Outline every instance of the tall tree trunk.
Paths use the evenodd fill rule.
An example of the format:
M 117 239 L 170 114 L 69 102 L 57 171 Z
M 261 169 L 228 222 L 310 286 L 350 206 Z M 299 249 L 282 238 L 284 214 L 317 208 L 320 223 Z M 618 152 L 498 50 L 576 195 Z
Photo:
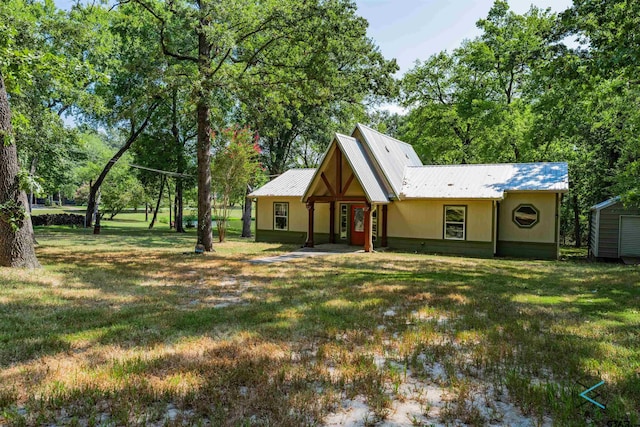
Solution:
M 176 182 L 175 218 L 176 232 L 181 233 L 185 233 L 183 221 L 183 187 L 182 178 L 177 178 Z
M 212 223 L 211 210 L 212 206 L 211 195 L 210 147 L 211 149 L 210 134 L 211 129 L 209 115 L 210 111 L 206 100 L 202 99 L 198 102 L 197 110 L 198 114 L 197 158 L 198 208 L 198 220 L 197 243 L 203 245 L 205 251 L 211 251 L 213 248 Z
M 92 215 L 93 218 L 95 218 L 95 223 L 93 231 L 93 234 L 100 234 L 101 232 L 101 221 L 102 215 L 100 212 L 101 190 L 99 189 L 98 188 L 97 193 L 96 200 L 94 206 L 94 211 Z
M 173 214 L 175 223 L 174 224 L 175 229 L 177 229 L 177 217 L 178 203 L 177 192 L 174 196 L 173 205 Z M 177 179 L 176 181 L 176 191 L 177 189 Z
M 581 241 L 580 212 L 577 194 L 574 194 L 572 199 L 573 203 L 574 219 L 574 225 L 575 245 L 576 249 L 581 247 Z
M 177 89 L 174 89 L 172 96 L 172 132 L 176 146 L 177 160 L 177 172 L 180 176 L 183 173 L 185 168 L 184 143 L 181 139 L 178 127 L 177 110 Z M 174 208 L 175 228 L 176 232 L 180 233 L 184 233 L 185 231 L 183 223 L 183 186 L 182 177 L 178 176 L 176 179 L 176 184 Z
M 12 142 L 13 133 L 11 122 L 11 115 L 8 97 L 2 74 L 0 72 L 0 266 L 15 267 L 38 268 L 40 265 L 35 255 L 33 230 L 31 220 L 28 211 L 28 202 L 26 192 L 21 189 L 18 176 L 19 168 L 16 144 Z
M 252 199 L 247 196 L 251 190 L 248 185 L 246 192 L 246 194 L 244 202 L 242 220 L 243 224 L 242 235 L 240 236 L 248 238 L 252 237 L 251 228 Z
M 169 225 L 171 230 L 173 227 L 172 208 L 173 210 L 172 204 L 171 191 L 171 187 L 169 183 L 166 183 L 167 190 L 168 194 L 169 208 Z M 166 177 L 165 179 L 165 183 L 167 181 Z
M 164 174 L 161 181 L 161 185 L 159 195 L 153 217 L 150 224 L 148 228 L 152 229 L 155 223 L 159 209 L 162 198 L 164 188 L 166 181 L 166 177 Z
M 142 133 L 149 123 L 152 115 L 161 102 L 159 99 L 150 106 L 145 119 L 137 130 L 132 122 L 130 135 L 125 143 L 120 149 L 106 164 L 98 178 L 90 187 L 89 199 L 85 217 L 86 219 L 86 226 L 89 227 L 92 225 L 92 217 L 96 202 L 96 195 L 102 183 L 111 169 L 121 157 L 132 145 L 141 133 Z
M 30 176 L 32 177 L 35 175 L 37 166 L 38 158 L 36 154 L 31 161 L 30 170 Z M 29 212 L 32 212 L 33 197 L 34 195 L 32 186 L 30 190 L 31 190 L 28 198 Z
M 202 88 L 199 94 L 196 108 L 197 112 L 197 174 L 198 196 L 198 219 L 197 244 L 202 245 L 205 251 L 213 251 L 212 223 L 211 208 L 212 210 L 211 189 L 210 151 L 211 147 L 210 99 L 211 92 L 207 87 L 212 83 L 207 80 L 211 73 L 211 46 L 203 29 L 208 25 L 202 17 L 201 30 L 198 35 L 198 42 L 199 58 L 198 65 Z

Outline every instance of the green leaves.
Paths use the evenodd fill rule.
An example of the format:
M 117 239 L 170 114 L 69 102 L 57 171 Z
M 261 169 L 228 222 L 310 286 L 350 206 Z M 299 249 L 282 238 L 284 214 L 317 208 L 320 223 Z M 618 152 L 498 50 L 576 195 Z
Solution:
M 452 53 L 442 52 L 431 57 L 405 74 L 401 84 L 402 90 L 401 101 L 410 111 L 400 138 L 413 143 L 423 160 L 429 163 L 453 163 L 504 162 L 541 160 L 529 136 L 535 120 L 528 98 L 535 97 L 533 71 L 541 65 L 548 49 L 546 36 L 554 26 L 554 16 L 532 7 L 524 16 L 510 12 L 506 1 L 496 1 L 486 19 L 479 20 L 477 26 L 484 32 L 474 40 L 466 41 Z
M 248 185 L 255 182 L 262 170 L 259 161 L 260 150 L 256 142 L 256 137 L 250 129 L 234 126 L 223 130 L 212 136 L 214 151 L 211 165 L 212 187 L 214 195 L 214 202 L 213 207 L 219 234 L 220 242 L 224 239 L 230 206 L 245 196 Z
M 9 225 L 14 233 L 18 232 L 22 226 L 24 221 L 27 217 L 25 207 L 18 203 L 14 200 L 9 200 L 3 204 L 0 204 L 0 221 L 4 222 Z
M 140 181 L 132 170 L 127 165 L 121 164 L 114 166 L 101 187 L 101 209 L 106 213 L 110 213 L 112 218 L 124 209 L 128 207 L 135 207 L 145 199 L 145 191 Z
M 365 104 L 397 94 L 397 87 L 392 76 L 398 68 L 394 60 L 387 61 L 366 34 L 367 22 L 357 15 L 353 4 L 347 1 L 311 2 L 286 2 L 280 2 L 273 19 L 259 36 L 250 38 L 242 57 L 248 61 L 237 83 L 237 95 L 242 103 L 238 116 L 240 121 L 247 122 L 259 132 L 265 165 L 271 173 L 281 173 L 293 164 L 310 165 L 310 140 L 315 140 L 313 149 L 322 152 L 332 133 L 338 130 L 344 132 L 350 131 L 356 117 L 364 116 Z

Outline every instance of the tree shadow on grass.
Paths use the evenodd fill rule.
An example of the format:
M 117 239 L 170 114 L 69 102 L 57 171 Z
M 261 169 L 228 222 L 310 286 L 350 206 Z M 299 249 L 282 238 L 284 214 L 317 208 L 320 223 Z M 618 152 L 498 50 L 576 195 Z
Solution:
M 71 351 L 70 336 L 83 336 L 87 346 L 114 345 L 124 348 L 141 349 L 204 337 L 246 337 L 233 345 L 236 353 L 247 341 L 251 345 L 269 345 L 286 352 L 334 345 L 356 354 L 364 348 L 383 345 L 383 339 L 399 342 L 426 325 L 441 338 L 436 342 L 428 338 L 417 338 L 403 354 L 409 358 L 424 351 L 454 362 L 464 371 L 474 363 L 489 375 L 555 383 L 568 388 L 579 378 L 593 378 L 599 362 L 625 359 L 619 352 L 629 348 L 632 367 L 640 352 L 635 336 L 640 293 L 640 272 L 622 267 L 502 260 L 474 260 L 441 257 L 354 255 L 304 259 L 276 265 L 249 266 L 242 254 L 234 258 L 214 254 L 203 261 L 170 253 L 153 253 L 132 259 L 125 256 L 87 259 L 81 252 L 48 256 L 47 260 L 65 266 L 61 273 L 74 287 L 89 292 L 88 296 L 69 298 L 57 306 L 18 300 L 2 305 L 2 313 L 13 313 L 11 319 L 2 314 L 4 342 L 14 349 L 0 354 L 1 365 L 27 363 L 43 355 Z M 214 369 L 198 355 L 160 356 L 122 374 L 132 381 L 161 373 L 163 378 L 195 371 L 205 379 L 186 396 L 171 392 L 166 399 L 181 401 L 184 408 L 196 408 L 205 417 L 227 416 L 236 420 L 260 413 L 273 422 L 293 422 L 291 416 L 272 409 L 256 409 L 252 401 L 275 392 L 268 379 L 280 387 L 278 405 L 286 404 L 298 391 L 313 394 L 319 380 L 322 386 L 340 391 L 344 385 L 332 382 L 301 361 L 309 375 L 290 376 L 300 364 L 257 358 L 248 375 L 242 374 L 248 365 L 228 361 Z M 627 366 L 622 366 L 610 389 L 618 400 L 640 401 L 640 395 Z M 196 401 L 226 394 L 239 397 L 237 404 L 222 397 L 217 412 L 208 412 Z M 507 384 L 516 398 L 526 400 L 534 388 L 517 388 L 513 379 Z M 141 406 L 150 399 L 148 385 L 137 385 L 139 394 L 130 397 Z M 551 396 L 536 403 L 543 411 L 555 411 Z M 565 407 L 566 419 L 584 415 L 580 409 Z M 318 417 L 320 409 L 309 402 L 309 416 Z M 465 334 L 480 337 L 480 344 L 463 340 Z M 59 406 L 71 405 L 76 399 L 68 395 Z M 247 387 L 254 397 L 243 396 L 238 387 Z M 42 319 L 39 324 L 27 324 L 34 316 Z M 99 363 L 114 363 L 107 354 Z M 591 325 L 596 329 L 592 335 L 583 331 Z M 229 388 L 220 378 L 238 386 Z M 36 280 L 27 286 L 42 286 Z

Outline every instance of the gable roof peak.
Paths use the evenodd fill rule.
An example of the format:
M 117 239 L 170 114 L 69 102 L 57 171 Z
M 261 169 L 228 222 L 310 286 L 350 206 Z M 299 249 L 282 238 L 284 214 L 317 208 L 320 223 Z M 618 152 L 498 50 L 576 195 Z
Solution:
M 324 154 L 318 167 L 307 185 L 302 197 L 304 203 L 311 195 L 311 191 L 326 167 L 333 150 L 339 150 L 342 154 L 349 165 L 355 177 L 362 188 L 368 201 L 372 203 L 388 203 L 389 197 L 382 183 L 382 179 L 378 175 L 367 150 L 364 148 L 365 143 L 359 140 L 354 137 L 336 133 Z
M 361 132 L 364 128 L 370 132 L 374 132 L 383 137 L 387 139 L 392 140 L 397 143 L 400 144 L 407 146 L 412 147 L 412 145 L 406 142 L 400 140 L 392 136 L 383 133 L 372 127 L 365 125 L 361 123 L 357 123 L 355 128 L 360 128 Z
M 402 189 L 405 166 L 422 166 L 422 163 L 411 145 L 384 134 L 365 125 L 358 123 L 352 134 L 359 133 L 362 137 L 362 142 L 368 149 L 376 165 L 379 169 L 394 197 L 399 197 Z

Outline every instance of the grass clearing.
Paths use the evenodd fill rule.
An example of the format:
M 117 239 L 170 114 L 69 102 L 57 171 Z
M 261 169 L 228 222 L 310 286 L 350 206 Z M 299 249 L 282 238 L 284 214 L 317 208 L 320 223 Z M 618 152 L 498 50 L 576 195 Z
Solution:
M 118 226 L 117 221 L 105 221 L 100 237 L 87 230 L 52 227 L 36 230 L 43 271 L 0 270 L 0 425 L 63 425 L 310 425 L 336 422 L 356 413 L 365 425 L 383 425 L 386 420 L 404 420 L 405 425 L 512 425 L 513 408 L 532 425 L 602 425 L 612 421 L 640 423 L 640 269 L 636 266 L 588 263 L 574 260 L 561 262 L 466 258 L 388 253 L 334 255 L 275 264 L 253 265 L 246 260 L 288 252 L 294 246 L 258 243 L 236 238 L 215 246 L 216 253 L 192 256 L 195 234 L 177 235 L 161 228 L 150 232 L 142 227 Z M 578 397 L 579 392 L 603 379 L 597 400 L 608 406 L 604 411 Z

